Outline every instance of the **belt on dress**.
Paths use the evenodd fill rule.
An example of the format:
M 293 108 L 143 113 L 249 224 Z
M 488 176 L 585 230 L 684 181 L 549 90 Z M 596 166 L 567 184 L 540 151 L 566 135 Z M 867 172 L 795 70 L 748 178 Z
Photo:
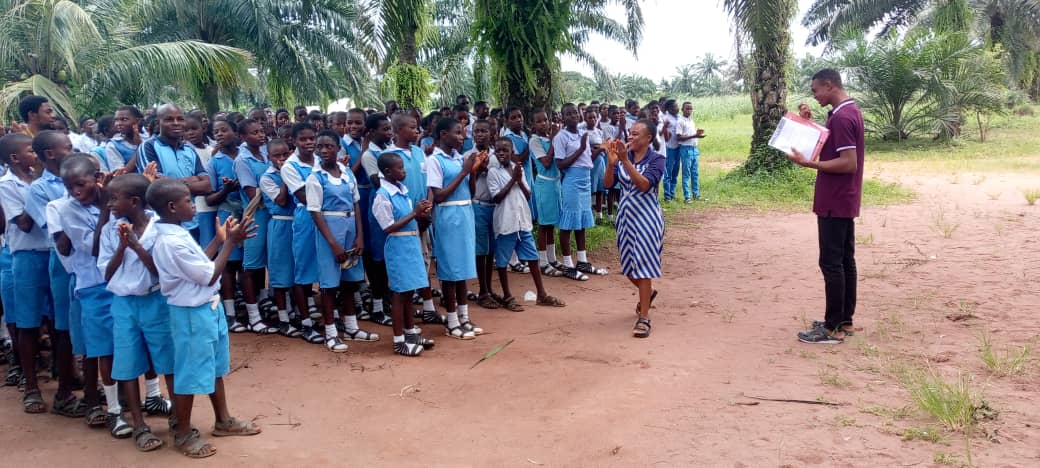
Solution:
M 474 203 L 481 206 L 492 207 L 494 207 L 498 205 L 494 202 L 490 202 L 478 200 L 472 200 L 472 203 Z
M 418 235 L 418 231 L 416 230 L 413 230 L 409 231 L 399 231 L 388 234 L 390 236 L 400 237 L 407 236 L 414 236 Z
M 370 184 L 359 184 L 358 183 L 357 188 L 362 189 L 369 189 L 373 186 Z
M 293 216 L 285 215 L 273 215 L 272 214 L 271 219 L 278 220 L 289 221 L 293 221 L 294 217 Z
M 537 174 L 537 178 L 542 180 L 553 181 L 559 181 L 560 179 L 559 177 L 555 178 L 549 177 L 542 174 Z
M 326 216 L 344 217 L 348 217 L 353 216 L 353 211 L 323 211 L 320 213 Z
M 438 206 L 467 206 L 471 205 L 471 200 L 466 200 L 448 201 L 439 203 Z

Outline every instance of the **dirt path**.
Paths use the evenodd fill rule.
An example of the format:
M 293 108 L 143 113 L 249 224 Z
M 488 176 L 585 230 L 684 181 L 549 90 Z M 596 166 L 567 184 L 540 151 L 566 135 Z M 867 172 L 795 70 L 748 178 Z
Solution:
M 856 325 L 864 329 L 842 346 L 821 347 L 798 344 L 794 333 L 822 315 L 822 281 L 816 265 L 816 222 L 810 214 L 731 211 L 689 211 L 668 226 L 665 265 L 651 339 L 640 341 L 626 336 L 633 322 L 634 291 L 619 274 L 580 283 L 551 279 L 549 289 L 569 301 L 568 309 L 533 308 L 519 314 L 475 308 L 474 319 L 492 333 L 469 343 L 438 337 L 438 348 L 418 360 L 395 357 L 388 342 L 352 345 L 349 354 L 334 355 L 319 347 L 275 337 L 234 336 L 228 389 L 234 414 L 257 416 L 265 433 L 250 439 L 215 439 L 220 454 L 192 466 L 629 466 L 933 466 L 938 458 L 965 462 L 964 437 L 944 431 L 944 443 L 902 439 L 909 427 L 926 431 L 939 424 L 903 408 L 912 403 L 898 377 L 900 368 L 928 367 L 954 379 L 962 371 L 998 415 L 982 423 L 970 447 L 979 466 L 1040 466 L 1040 417 L 1036 404 L 1037 373 L 1005 378 L 991 377 L 978 357 L 978 335 L 987 330 L 998 348 L 1026 343 L 1040 335 L 1040 323 L 1033 314 L 1040 305 L 1040 290 L 1034 282 L 1040 262 L 1040 207 L 1027 207 L 1018 191 L 1029 178 L 989 174 L 986 179 L 901 178 L 921 195 L 912 205 L 868 208 L 858 225 L 861 286 Z M 16 391 L 0 388 L 0 466 L 86 466 L 181 465 L 188 461 L 169 449 L 139 455 L 130 444 L 55 415 L 23 415 Z M 828 401 L 841 407 L 751 400 L 740 395 Z M 197 426 L 210 427 L 213 420 L 205 400 L 196 404 Z M 490 360 L 470 368 L 486 352 L 513 338 L 514 342 Z M 165 420 L 150 419 L 154 432 L 166 439 Z M 617 267 L 616 255 L 610 251 L 593 260 Z M 521 293 L 530 287 L 529 279 L 511 275 Z

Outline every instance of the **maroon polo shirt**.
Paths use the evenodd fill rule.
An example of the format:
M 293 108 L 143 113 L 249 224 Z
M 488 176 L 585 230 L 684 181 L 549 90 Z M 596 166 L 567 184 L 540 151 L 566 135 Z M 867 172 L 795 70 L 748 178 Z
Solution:
M 826 126 L 830 131 L 829 136 L 822 148 L 819 160 L 824 161 L 838 158 L 841 151 L 855 149 L 857 158 L 857 168 L 854 173 L 840 174 L 829 173 L 819 170 L 816 179 L 813 209 L 814 213 L 821 217 L 854 218 L 859 216 L 862 194 L 862 185 L 864 169 L 864 124 L 861 112 L 851 97 L 834 108 L 828 115 Z

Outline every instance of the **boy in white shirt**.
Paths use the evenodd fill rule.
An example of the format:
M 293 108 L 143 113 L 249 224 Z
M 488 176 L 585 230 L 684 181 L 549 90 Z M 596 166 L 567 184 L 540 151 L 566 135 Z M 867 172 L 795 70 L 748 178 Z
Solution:
M 512 140 L 506 136 L 496 140 L 494 154 L 499 164 L 489 166 L 487 179 L 488 189 L 497 204 L 494 211 L 493 222 L 495 234 L 495 261 L 503 290 L 503 302 L 506 308 L 515 312 L 524 311 L 523 307 L 511 293 L 509 288 L 507 268 L 511 255 L 515 252 L 520 261 L 528 263 L 537 291 L 537 305 L 564 307 L 565 302 L 547 294 L 544 288 L 538 262 L 538 253 L 531 231 L 533 226 L 530 208 L 528 203 L 531 193 L 524 177 L 523 166 L 514 161 Z
M 704 131 L 698 130 L 691 117 L 692 113 L 692 103 L 687 101 L 682 104 L 682 115 L 678 118 L 675 130 L 675 137 L 678 147 L 678 156 L 682 166 L 681 183 L 684 196 L 684 202 L 689 203 L 693 199 L 700 199 L 699 190 L 698 164 L 699 154 L 698 140 L 704 137 Z
M 153 182 L 146 193 L 147 202 L 161 216 L 156 226 L 157 237 L 153 250 L 153 259 L 158 273 L 160 288 L 169 305 L 171 333 L 173 337 L 175 382 L 174 387 L 174 445 L 185 455 L 192 458 L 203 458 L 216 454 L 216 449 L 200 437 L 200 432 L 190 426 L 194 394 L 208 394 L 215 412 L 214 436 L 253 435 L 260 433 L 260 428 L 248 420 L 240 420 L 229 415 L 222 376 L 228 374 L 230 361 L 227 324 L 218 292 L 218 281 L 232 251 L 257 229 L 249 216 L 240 223 L 232 217 L 217 228 L 214 239 L 204 251 L 180 224 L 194 218 L 195 212 L 190 193 L 183 182 L 168 177 Z

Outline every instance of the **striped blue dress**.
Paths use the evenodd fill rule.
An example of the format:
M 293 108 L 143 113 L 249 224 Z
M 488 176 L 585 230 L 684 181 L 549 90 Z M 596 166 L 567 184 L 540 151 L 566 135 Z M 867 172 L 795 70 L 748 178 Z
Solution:
M 643 159 L 636 163 L 631 152 L 627 155 L 639 172 L 650 181 L 650 189 L 644 193 L 635 185 L 620 161 L 615 164 L 614 173 L 621 189 L 621 195 L 617 215 L 617 241 L 623 274 L 630 278 L 642 279 L 657 278 L 661 277 L 661 263 L 664 229 L 664 219 L 658 199 L 658 185 L 665 168 L 665 157 L 650 148 Z

